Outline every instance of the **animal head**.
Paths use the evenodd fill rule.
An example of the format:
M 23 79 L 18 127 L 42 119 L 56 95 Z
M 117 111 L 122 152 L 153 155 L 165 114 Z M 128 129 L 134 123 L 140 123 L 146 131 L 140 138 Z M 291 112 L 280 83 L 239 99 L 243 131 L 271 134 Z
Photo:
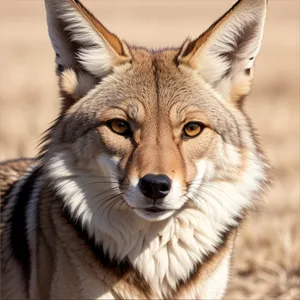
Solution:
M 94 233 L 100 226 L 108 235 L 113 234 L 107 224 L 113 219 L 145 224 L 173 219 L 191 209 L 202 211 L 209 221 L 218 223 L 220 227 L 234 224 L 260 191 L 266 178 L 266 165 L 257 145 L 248 119 L 242 109 L 242 101 L 249 92 L 253 73 L 253 64 L 260 48 L 266 12 L 266 0 L 240 0 L 206 31 L 194 40 L 186 40 L 180 48 L 154 51 L 131 46 L 104 27 L 78 0 L 46 0 L 47 18 L 50 38 L 56 54 L 57 71 L 62 102 L 61 114 L 47 136 L 43 156 L 48 173 L 58 192 L 63 195 L 66 206 Z

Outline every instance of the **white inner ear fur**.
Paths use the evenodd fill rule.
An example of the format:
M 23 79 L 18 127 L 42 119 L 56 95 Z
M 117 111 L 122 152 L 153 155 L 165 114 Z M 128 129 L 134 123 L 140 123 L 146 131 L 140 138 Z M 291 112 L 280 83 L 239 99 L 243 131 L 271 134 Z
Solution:
M 57 63 L 62 65 L 65 67 L 74 67 L 77 60 L 83 67 L 83 68 L 96 77 L 100 78 L 106 75 L 111 71 L 113 67 L 126 59 L 125 57 L 120 57 L 102 35 L 94 29 L 92 25 L 82 16 L 70 2 L 58 0 L 46 0 L 46 6 L 48 18 L 49 35 L 54 49 L 58 55 L 57 58 Z M 79 47 L 78 53 L 73 53 L 68 41 L 69 40 L 76 42 L 83 47 Z M 62 30 L 59 20 L 62 20 L 67 26 Z
M 247 86 L 241 89 L 238 93 L 249 92 L 250 86 L 251 76 L 247 77 L 245 70 L 253 68 L 254 60 L 259 51 L 262 38 L 266 12 L 266 0 L 244 0 L 233 9 L 213 30 L 206 42 L 197 49 L 196 53 L 190 58 L 189 63 L 193 68 L 197 70 L 202 78 L 217 89 L 225 99 L 230 98 L 232 86 L 238 83 Z M 239 79 L 235 81 L 235 77 L 239 77 Z M 223 77 L 225 81 L 222 82 Z

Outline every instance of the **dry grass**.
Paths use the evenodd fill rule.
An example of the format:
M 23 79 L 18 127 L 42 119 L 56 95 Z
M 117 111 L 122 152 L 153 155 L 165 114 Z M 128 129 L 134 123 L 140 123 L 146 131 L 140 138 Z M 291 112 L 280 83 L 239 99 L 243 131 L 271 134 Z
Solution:
M 257 212 L 252 213 L 239 234 L 232 273 L 227 299 L 300 299 L 300 275 L 299 172 L 299 9 L 299 1 L 270 1 L 268 18 L 263 46 L 257 63 L 256 74 L 252 95 L 248 98 L 247 109 L 260 133 L 263 145 L 274 169 L 274 184 L 265 202 L 261 203 Z M 1 158 L 6 159 L 21 156 L 33 156 L 36 152 L 35 148 L 40 136 L 57 113 L 58 104 L 54 71 L 54 57 L 48 39 L 42 1 L 10 1 L 1 2 L 0 21 L 1 64 L 0 73 L 0 123 Z M 110 28 L 129 41 L 155 47 L 180 44 L 187 34 L 196 36 L 228 7 L 233 1 L 199 1 L 154 1 L 85 1 Z

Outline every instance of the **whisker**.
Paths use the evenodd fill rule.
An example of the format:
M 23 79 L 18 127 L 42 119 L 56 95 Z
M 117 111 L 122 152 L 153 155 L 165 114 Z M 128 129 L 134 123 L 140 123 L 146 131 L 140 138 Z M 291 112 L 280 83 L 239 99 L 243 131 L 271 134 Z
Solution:
M 210 203 L 211 202 L 207 200 L 204 195 L 201 195 L 200 198 L 201 202 L 205 204 L 207 208 L 207 213 L 204 215 L 206 215 L 208 219 L 209 218 L 213 217 L 215 215 L 212 213 L 210 213 L 210 211 L 212 212 L 214 211 Z M 194 200 L 195 199 L 193 199 L 188 196 L 187 197 L 190 201 L 191 199 L 191 202 L 196 204 Z M 218 223 L 220 223 L 220 216 L 218 216 Z M 199 207 L 197 206 L 195 207 L 199 209 Z
M 107 190 L 106 190 L 96 195 L 90 199 L 86 202 L 90 210 L 91 209 L 92 211 L 93 206 L 99 203 L 103 203 L 113 195 L 116 194 L 120 194 L 117 188 L 112 188 Z M 104 198 L 96 198 L 99 197 L 101 195 L 106 195 L 104 194 L 110 193 L 108 192 L 112 193 Z M 116 192 L 117 190 L 117 193 Z
M 111 208 L 108 208 L 111 204 L 112 206 L 112 207 L 116 205 L 119 201 L 120 199 L 120 195 L 113 195 L 112 197 L 107 199 L 103 204 L 104 205 L 99 205 L 95 211 L 94 214 L 96 216 L 101 208 L 102 212 L 103 214 L 104 212 L 107 208 L 111 211 Z
M 193 194 L 197 197 L 202 197 L 203 195 L 203 193 L 209 196 L 213 199 L 216 200 L 219 205 L 223 208 L 224 208 L 224 207 L 220 199 L 215 195 L 204 189 L 201 189 L 201 191 L 197 191 Z M 209 203 L 212 209 L 212 207 L 210 203 L 211 202 L 210 201 L 207 202 Z M 205 199 L 206 201 L 208 200 L 206 199 Z
M 199 182 L 199 184 L 197 188 L 197 189 L 201 189 L 200 191 L 201 193 L 201 190 L 203 190 L 203 188 L 211 188 L 215 189 L 223 194 L 227 199 L 228 200 L 233 203 L 234 203 L 234 201 L 231 196 L 228 195 L 225 191 L 220 189 L 215 186 L 214 186 L 202 181 L 203 180 L 197 180 L 191 183 L 195 183 Z M 195 193 L 199 192 L 199 191 L 196 190 L 196 191 L 193 192 Z
M 64 180 L 80 178 L 100 178 L 110 180 L 114 179 L 115 181 L 119 181 L 119 179 L 115 174 L 111 173 L 109 174 L 112 176 L 98 175 L 89 175 L 83 174 L 77 175 L 79 174 L 74 175 L 62 176 L 58 178 L 57 179 L 57 180 L 61 180 L 64 179 Z
M 115 197 L 119 197 L 121 195 L 117 194 L 114 194 L 110 195 L 100 201 L 95 201 L 89 205 L 89 210 L 90 208 L 93 212 L 93 214 L 96 214 L 99 210 L 100 209 L 104 207 L 105 208 Z M 96 205 L 94 212 L 92 208 L 94 206 L 95 206 Z
M 92 200 L 100 196 L 101 195 L 106 193 L 110 191 L 119 191 L 119 188 L 117 187 L 113 187 L 104 191 L 101 191 L 92 197 L 90 200 Z
M 203 182 L 204 187 L 203 185 L 204 189 L 205 187 L 212 188 L 218 191 L 219 192 L 221 192 L 226 198 L 227 196 L 227 199 L 233 203 L 234 201 L 231 196 L 228 195 L 225 191 L 218 188 L 214 186 L 204 183 Z
M 118 184 L 118 182 L 108 181 L 94 181 L 96 182 L 91 182 L 81 186 L 79 187 L 83 187 L 83 188 L 91 185 L 98 184 L 110 184 L 108 183 L 114 184 Z

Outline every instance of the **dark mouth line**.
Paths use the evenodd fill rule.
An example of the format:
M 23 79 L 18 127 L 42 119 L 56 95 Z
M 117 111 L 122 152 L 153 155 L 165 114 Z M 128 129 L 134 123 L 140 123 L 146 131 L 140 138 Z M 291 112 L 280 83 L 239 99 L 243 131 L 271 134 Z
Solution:
M 159 212 L 166 212 L 172 210 L 170 209 L 161 208 L 155 207 L 151 207 L 149 208 L 145 208 L 144 210 L 148 212 L 158 213 Z

